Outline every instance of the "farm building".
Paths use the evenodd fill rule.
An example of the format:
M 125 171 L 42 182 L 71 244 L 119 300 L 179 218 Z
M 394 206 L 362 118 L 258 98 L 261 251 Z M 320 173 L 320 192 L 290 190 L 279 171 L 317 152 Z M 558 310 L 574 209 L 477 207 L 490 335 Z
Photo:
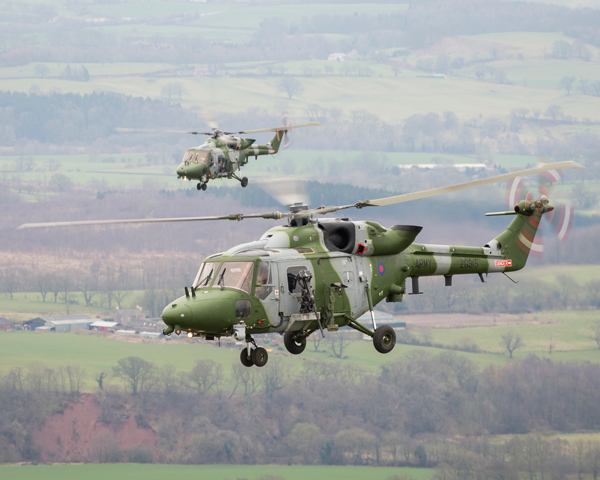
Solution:
M 166 328 L 166 323 L 165 325 L 161 318 L 145 318 L 141 319 L 133 320 L 127 323 L 127 327 L 134 329 L 139 332 L 145 331 L 156 332 L 162 332 L 162 330 Z
M 44 327 L 46 323 L 41 317 L 37 317 L 30 320 L 23 322 L 23 327 L 26 329 L 33 331 L 40 327 Z
M 14 324 L 10 321 L 7 319 L 3 317 L 0 317 L 0 331 L 8 330 L 12 329 Z
M 145 316 L 141 307 L 133 309 L 117 309 L 113 320 L 123 325 L 129 325 L 133 322 L 140 320 L 144 321 Z
M 95 321 L 95 320 L 86 315 L 77 314 L 77 315 L 50 316 L 38 317 L 23 323 L 26 325 L 32 330 L 36 330 L 40 327 L 49 327 L 51 331 L 60 332 L 70 332 L 79 329 L 89 330 L 89 325 Z
M 108 332 L 114 330 L 115 327 L 119 325 L 119 323 L 117 322 L 112 322 L 100 320 L 97 320 L 90 324 L 90 329 L 97 330 L 95 331 Z

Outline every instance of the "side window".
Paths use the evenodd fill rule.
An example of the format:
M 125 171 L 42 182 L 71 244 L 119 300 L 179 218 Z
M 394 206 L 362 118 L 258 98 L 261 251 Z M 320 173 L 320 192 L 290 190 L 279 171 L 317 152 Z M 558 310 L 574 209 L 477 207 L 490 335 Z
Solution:
M 306 267 L 298 266 L 290 267 L 287 270 L 288 288 L 288 292 L 292 294 L 301 292 L 301 288 L 297 283 L 296 278 L 298 274 L 301 270 L 306 270 Z
M 235 311 L 236 315 L 236 319 L 242 319 L 250 317 L 251 313 L 251 304 L 249 300 L 237 300 L 236 302 Z

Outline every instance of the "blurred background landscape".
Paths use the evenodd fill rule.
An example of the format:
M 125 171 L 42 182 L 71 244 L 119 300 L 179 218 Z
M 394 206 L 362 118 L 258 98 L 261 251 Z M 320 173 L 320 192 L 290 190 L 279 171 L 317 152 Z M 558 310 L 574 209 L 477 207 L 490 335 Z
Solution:
M 0 430 L 0 472 L 4 478 L 64 475 L 131 476 L 130 463 L 219 464 L 223 467 L 146 466 L 143 476 L 292 479 L 307 475 L 355 478 L 596 478 L 600 473 L 600 254 L 596 244 L 600 230 L 600 0 L 551 0 L 532 2 L 462 0 L 405 2 L 298 1 L 245 1 L 27 0 L 0 2 L 0 321 Z M 107 332 L 45 333 L 20 330 L 31 319 L 73 315 L 114 322 L 120 311 L 138 312 L 138 323 L 125 325 L 125 330 L 159 332 L 161 310 L 191 283 L 204 256 L 256 239 L 276 222 L 262 221 L 18 231 L 19 224 L 47 221 L 213 215 L 286 209 L 260 187 L 261 178 L 300 178 L 314 208 L 453 184 L 535 165 L 541 157 L 554 161 L 575 160 L 587 169 L 567 172 L 549 196 L 552 203 L 570 202 L 576 211 L 568 242 L 559 243 L 550 224 L 542 224 L 545 254 L 511 277 L 457 278 L 450 290 L 438 278 L 421 282 L 425 295 L 406 297 L 404 303 L 378 305 L 378 311 L 407 326 L 398 332 L 399 346 L 388 356 L 377 355 L 370 343 L 352 332 L 334 334 L 310 344 L 302 358 L 290 358 L 277 336 L 265 339 L 273 359 L 261 372 L 240 368 L 236 344 Z M 213 181 L 204 193 L 174 173 L 186 149 L 202 143 L 203 137 L 170 133 L 119 133 L 116 128 L 203 131 L 214 120 L 223 131 L 281 126 L 284 117 L 299 123 L 316 120 L 324 126 L 291 132 L 291 146 L 271 158 L 252 159 L 242 172 L 251 180 L 243 190 L 237 181 Z M 424 226 L 418 242 L 481 246 L 505 229 L 510 220 L 484 217 L 485 212 L 505 210 L 505 183 L 410 204 L 348 212 L 353 219 Z M 116 466 L 48 467 L 30 464 L 90 463 Z M 138 370 L 141 387 L 132 388 L 131 366 Z M 270 134 L 256 134 L 258 144 L 271 140 Z M 304 465 L 305 471 L 276 465 Z M 535 177 L 527 188 L 538 189 Z

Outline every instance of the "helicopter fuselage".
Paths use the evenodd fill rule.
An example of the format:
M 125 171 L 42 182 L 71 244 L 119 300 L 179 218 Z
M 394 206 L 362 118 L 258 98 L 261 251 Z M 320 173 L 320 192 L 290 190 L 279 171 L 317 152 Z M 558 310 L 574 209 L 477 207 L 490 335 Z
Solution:
M 248 159 L 253 156 L 272 154 L 276 153 L 278 145 L 274 146 L 270 143 L 266 145 L 254 145 L 254 140 L 222 135 L 215 138 L 207 139 L 202 145 L 187 150 L 181 163 L 177 169 L 178 178 L 193 181 L 198 181 L 201 185 L 206 184 L 209 180 L 219 178 L 233 178 L 240 180 L 237 174 L 241 167 L 248 163 Z
M 526 230 L 534 236 L 536 227 L 531 225 L 526 215 L 518 215 L 507 231 L 483 247 L 472 247 L 418 244 L 413 243 L 422 227 L 401 224 L 386 229 L 376 222 L 345 219 L 326 219 L 300 226 L 278 226 L 269 230 L 257 241 L 237 246 L 223 253 L 206 258 L 193 284 L 192 293 L 177 299 L 165 308 L 162 317 L 169 331 L 210 338 L 233 335 L 241 340 L 243 334 L 298 332 L 303 337 L 320 328 L 334 330 L 347 325 L 369 335 L 374 333 L 355 320 L 384 300 L 391 302 L 401 301 L 406 293 L 406 279 L 412 278 L 412 293 L 419 293 L 418 278 L 424 276 L 445 276 L 447 286 L 451 286 L 451 277 L 455 275 L 514 271 L 524 267 L 528 251 L 517 246 L 516 236 Z M 302 288 L 299 275 L 309 275 L 310 289 Z M 315 302 L 306 302 L 311 293 Z

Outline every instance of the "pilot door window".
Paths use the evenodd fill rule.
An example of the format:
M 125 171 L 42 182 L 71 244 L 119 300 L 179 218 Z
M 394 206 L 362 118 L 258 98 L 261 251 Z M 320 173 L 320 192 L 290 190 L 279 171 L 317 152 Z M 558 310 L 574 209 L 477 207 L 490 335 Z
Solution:
M 226 262 L 222 264 L 216 276 L 213 284 L 213 288 L 233 288 L 241 290 L 250 294 L 254 271 L 254 262 Z
M 257 276 L 256 281 L 255 294 L 260 300 L 264 300 L 270 295 L 273 290 L 270 263 L 261 261 L 258 266 Z

